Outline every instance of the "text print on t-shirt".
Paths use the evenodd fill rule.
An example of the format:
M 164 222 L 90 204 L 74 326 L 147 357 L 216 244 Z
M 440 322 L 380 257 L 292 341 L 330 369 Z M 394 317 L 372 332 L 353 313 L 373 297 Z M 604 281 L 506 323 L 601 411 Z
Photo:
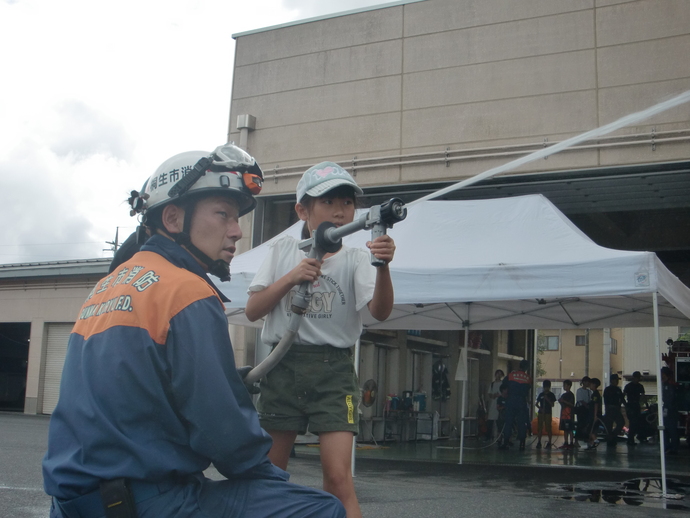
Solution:
M 345 304 L 345 296 L 343 291 L 335 280 L 328 276 L 322 276 L 321 279 L 332 286 L 336 291 L 316 291 L 312 293 L 310 304 L 304 317 L 311 318 L 331 318 L 332 315 L 336 292 L 339 296 L 341 306 Z M 286 300 L 286 312 L 290 315 L 292 302 L 295 291 L 290 291 Z M 321 286 L 321 282 L 317 281 L 311 287 L 316 288 Z

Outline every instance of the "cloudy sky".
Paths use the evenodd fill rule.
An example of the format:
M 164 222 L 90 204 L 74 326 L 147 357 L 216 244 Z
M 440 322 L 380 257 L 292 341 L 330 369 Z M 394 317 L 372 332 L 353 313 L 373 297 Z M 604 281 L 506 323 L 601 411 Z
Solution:
M 0 90 L 0 237 L 0 264 L 76 259 L 111 256 L 105 241 L 112 241 L 119 226 L 121 242 L 133 231 L 137 221 L 129 216 L 125 201 L 130 190 L 139 188 L 160 163 L 176 153 L 193 149 L 211 149 L 225 141 L 229 116 L 234 48 L 233 34 L 317 16 L 388 3 L 388 0 L 0 0 L 0 68 L 3 78 Z

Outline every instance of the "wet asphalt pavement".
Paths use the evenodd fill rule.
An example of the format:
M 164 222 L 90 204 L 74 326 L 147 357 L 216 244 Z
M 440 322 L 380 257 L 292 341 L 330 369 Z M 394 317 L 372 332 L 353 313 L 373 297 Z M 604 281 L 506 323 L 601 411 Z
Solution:
M 595 518 L 623 516 L 628 517 L 687 516 L 690 509 L 690 477 L 669 476 L 669 494 L 679 494 L 684 499 L 659 499 L 658 481 L 644 473 L 557 467 L 503 466 L 440 463 L 374 459 L 358 459 L 355 483 L 364 516 L 380 518 L 435 517 L 511 517 L 550 518 L 564 516 Z M 32 518 L 48 516 L 49 497 L 43 493 L 40 463 L 45 450 L 48 422 L 48 417 L 0 413 L 0 434 L 3 443 L 0 449 L 0 518 Z M 300 453 L 289 462 L 293 482 L 315 487 L 321 487 L 319 456 Z M 220 476 L 211 468 L 206 474 L 212 478 Z

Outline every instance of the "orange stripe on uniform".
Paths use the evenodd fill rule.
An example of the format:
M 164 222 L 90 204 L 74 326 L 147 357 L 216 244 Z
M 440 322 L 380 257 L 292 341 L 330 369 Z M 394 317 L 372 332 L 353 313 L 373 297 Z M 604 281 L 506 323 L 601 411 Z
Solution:
M 169 321 L 182 310 L 193 303 L 214 295 L 222 306 L 222 302 L 213 288 L 202 278 L 184 269 L 176 267 L 158 254 L 151 252 L 139 252 L 110 275 L 102 279 L 94 288 L 82 307 L 73 331 L 81 335 L 86 339 L 115 326 L 125 326 L 146 329 L 153 340 L 157 343 L 164 343 L 169 329 Z

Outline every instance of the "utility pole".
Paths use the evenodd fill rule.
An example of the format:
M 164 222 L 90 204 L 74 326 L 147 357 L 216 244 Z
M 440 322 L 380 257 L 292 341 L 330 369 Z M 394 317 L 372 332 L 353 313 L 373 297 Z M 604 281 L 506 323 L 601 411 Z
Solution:
M 111 245 L 111 248 L 105 249 L 102 250 L 105 251 L 109 251 L 113 252 L 113 256 L 116 253 L 119 247 L 119 227 L 116 227 L 116 234 L 114 239 L 115 240 L 110 242 L 106 240 L 106 244 Z

